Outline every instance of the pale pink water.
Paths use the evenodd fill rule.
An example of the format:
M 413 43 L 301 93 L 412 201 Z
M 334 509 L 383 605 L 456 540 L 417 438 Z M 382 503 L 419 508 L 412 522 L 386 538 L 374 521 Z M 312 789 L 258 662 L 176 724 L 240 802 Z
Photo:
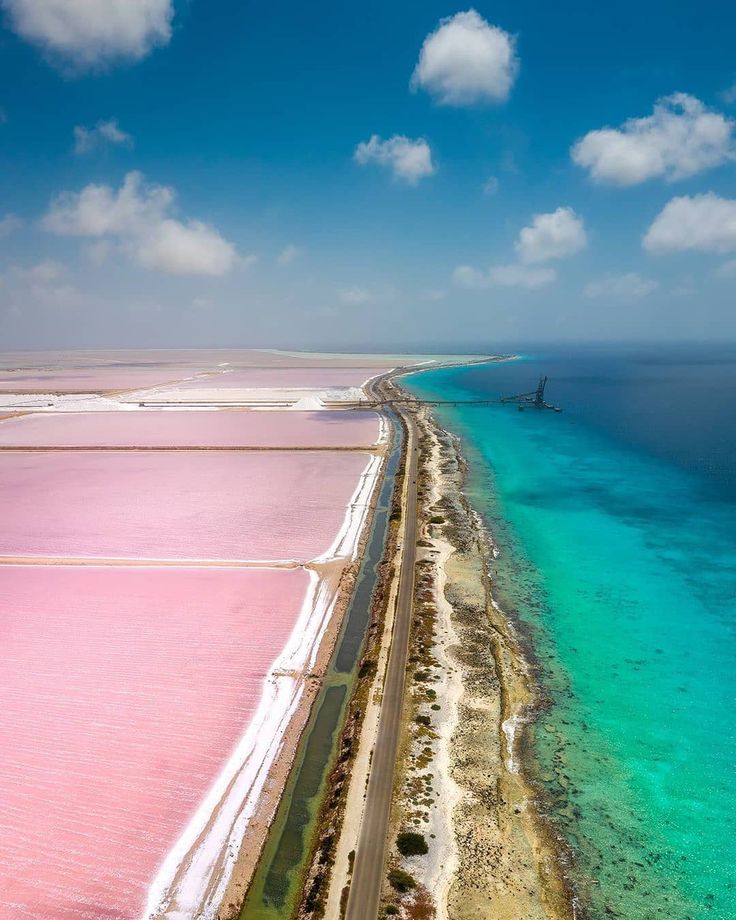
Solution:
M 205 446 L 228 447 L 282 447 L 319 446 L 370 447 L 377 441 L 379 434 L 379 417 L 370 411 L 328 411 L 312 412 L 270 411 L 266 412 L 227 410 L 217 411 L 171 411 L 146 410 L 26 415 L 0 423 L 0 446 L 47 447 L 85 446 L 192 447 Z
M 96 392 L 143 388 L 181 380 L 197 373 L 196 369 L 190 368 L 112 368 L 66 369 L 43 371 L 30 370 L 18 371 L 0 371 L 0 391 L 21 393 L 30 392 Z
M 155 873 L 226 762 L 258 706 L 262 681 L 292 630 L 307 589 L 308 577 L 304 570 L 192 569 L 4 566 L 0 568 L 0 707 L 0 920 L 139 920 Z
M 237 560 L 311 559 L 328 550 L 343 522 L 349 501 L 367 464 L 367 455 L 357 452 L 114 452 L 18 452 L 0 452 L 0 506 L 2 513 L 0 556 Z
M 286 368 L 272 368 L 241 370 L 202 377 L 185 382 L 176 386 L 182 389 L 215 388 L 219 389 L 242 388 L 312 388 L 359 387 L 367 380 L 388 370 L 384 367 L 361 367 Z

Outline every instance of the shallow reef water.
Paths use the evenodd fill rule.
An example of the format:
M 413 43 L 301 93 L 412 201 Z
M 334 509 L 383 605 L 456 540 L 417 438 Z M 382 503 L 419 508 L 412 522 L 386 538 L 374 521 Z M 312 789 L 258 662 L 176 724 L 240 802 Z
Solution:
M 512 405 L 437 407 L 438 419 L 461 438 L 469 466 L 468 492 L 499 547 L 493 570 L 496 600 L 527 632 L 543 690 L 551 705 L 539 713 L 532 732 L 530 773 L 541 789 L 543 805 L 575 853 L 571 871 L 586 915 L 592 918 L 732 920 L 736 914 L 736 427 L 730 401 L 736 389 L 736 352 L 731 348 L 617 350 L 563 349 L 494 365 L 430 371 L 406 379 L 405 386 L 424 399 L 473 400 L 533 390 L 540 374 L 550 374 L 546 397 L 565 411 L 519 411 Z

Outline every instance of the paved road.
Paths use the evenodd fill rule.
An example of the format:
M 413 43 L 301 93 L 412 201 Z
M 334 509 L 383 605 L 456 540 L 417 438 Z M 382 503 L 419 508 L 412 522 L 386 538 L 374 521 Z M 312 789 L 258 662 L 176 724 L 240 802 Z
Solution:
M 380 721 L 372 759 L 364 810 L 346 913 L 346 920 L 376 920 L 384 869 L 386 842 L 400 732 L 414 589 L 416 553 L 418 444 L 416 427 L 412 417 L 401 412 L 407 424 L 409 434 L 408 439 L 407 469 L 408 486 L 403 518 L 402 560 L 394 626 L 382 702 Z

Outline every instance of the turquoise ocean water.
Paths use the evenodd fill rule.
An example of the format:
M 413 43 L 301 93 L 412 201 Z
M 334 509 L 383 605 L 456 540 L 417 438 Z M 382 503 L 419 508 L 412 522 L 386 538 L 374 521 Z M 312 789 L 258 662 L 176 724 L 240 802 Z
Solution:
M 497 601 L 527 627 L 550 706 L 541 713 L 533 730 L 534 777 L 544 790 L 545 806 L 575 851 L 573 872 L 587 917 L 635 920 L 734 920 L 736 916 L 736 412 L 736 349 L 701 350 L 559 351 L 492 366 L 432 371 L 405 379 L 409 389 L 427 399 L 477 399 L 534 389 L 540 372 L 549 374 L 548 399 L 563 406 L 563 413 L 519 411 L 512 407 L 444 407 L 436 411 L 441 422 L 461 437 L 470 468 L 468 491 L 501 550 L 493 565 Z

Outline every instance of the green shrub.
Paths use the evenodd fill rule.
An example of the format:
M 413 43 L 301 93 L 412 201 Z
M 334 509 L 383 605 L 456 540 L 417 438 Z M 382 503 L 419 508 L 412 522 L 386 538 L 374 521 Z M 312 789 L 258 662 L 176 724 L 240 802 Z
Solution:
M 397 838 L 397 847 L 402 856 L 424 855 L 428 853 L 428 846 L 425 837 L 421 834 L 414 832 L 401 832 Z
M 419 715 L 415 717 L 415 722 L 420 725 L 429 727 L 431 724 L 431 720 L 429 716 L 423 715 Z
M 393 888 L 399 892 L 404 893 L 416 887 L 416 880 L 408 873 L 400 869 L 393 869 L 388 874 L 388 879 Z
M 398 914 L 399 912 L 398 908 L 395 905 L 391 904 L 386 907 L 385 912 L 385 916 L 393 916 Z

